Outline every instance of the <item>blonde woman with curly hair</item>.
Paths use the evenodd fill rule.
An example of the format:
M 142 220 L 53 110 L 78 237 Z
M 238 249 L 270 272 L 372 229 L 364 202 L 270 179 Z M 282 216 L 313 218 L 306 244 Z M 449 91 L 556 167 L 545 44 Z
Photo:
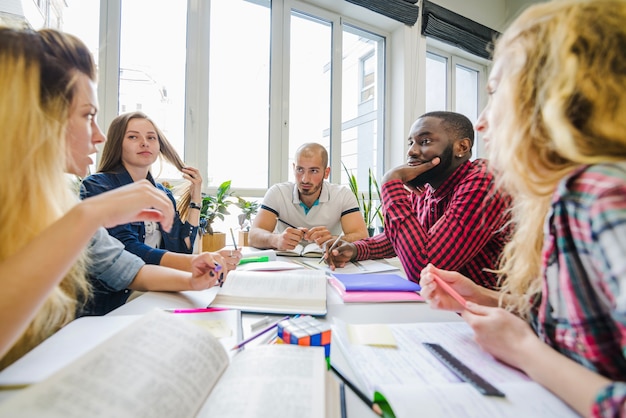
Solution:
M 501 184 L 515 198 L 512 213 L 515 233 L 504 251 L 499 272 L 502 285 L 499 292 L 478 287 L 465 276 L 428 266 L 421 274 L 422 294 L 435 308 L 458 310 L 474 330 L 477 342 L 495 357 L 523 371 L 558 396 L 583 416 L 626 416 L 626 56 L 626 0 L 571 0 L 550 2 L 532 6 L 517 18 L 496 43 L 493 68 L 488 83 L 489 103 L 476 124 L 488 144 L 492 165 L 498 170 Z M 468 300 L 465 309 L 440 288 L 433 279 L 436 274 Z
M 80 202 L 66 173 L 85 176 L 96 144 L 105 140 L 95 121 L 97 106 L 95 83 L 96 71 L 91 53 L 81 41 L 74 37 L 54 30 L 17 30 L 0 27 L 0 136 L 3 142 L 3 151 L 0 155 L 0 177 L 6 180 L 0 190 L 0 224 L 0 278 L 3 290 L 0 294 L 0 369 L 4 368 L 84 311 L 86 303 L 92 303 L 96 288 L 88 282 L 88 277 L 105 287 L 127 293 L 129 289 L 174 291 L 203 289 L 217 284 L 216 263 L 223 263 L 221 256 L 205 253 L 193 258 L 191 273 L 163 267 L 145 265 L 141 259 L 125 251 L 122 244 L 110 237 L 104 228 L 124 223 L 149 220 L 160 222 L 165 231 L 171 228 L 174 212 L 168 197 L 145 180 Z

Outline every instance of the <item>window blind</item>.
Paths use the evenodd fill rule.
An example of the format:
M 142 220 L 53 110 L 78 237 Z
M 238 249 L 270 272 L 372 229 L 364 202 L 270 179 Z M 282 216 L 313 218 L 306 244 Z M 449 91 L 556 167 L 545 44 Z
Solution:
M 488 27 L 471 20 L 465 17 L 433 3 L 430 1 L 424 0 L 422 11 L 422 24 L 421 31 L 422 35 L 428 36 L 459 48 L 478 56 L 488 59 L 490 59 L 494 40 L 500 35 L 500 33 Z
M 415 25 L 419 16 L 419 7 L 415 4 L 418 0 L 346 0 L 347 2 L 361 6 L 378 13 L 410 26 Z

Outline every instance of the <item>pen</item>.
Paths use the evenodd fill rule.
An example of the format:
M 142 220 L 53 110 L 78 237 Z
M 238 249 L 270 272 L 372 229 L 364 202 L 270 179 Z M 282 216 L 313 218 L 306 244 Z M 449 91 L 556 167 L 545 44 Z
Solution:
M 216 263 L 214 268 L 213 271 L 210 272 L 210 274 L 213 278 L 214 274 L 213 272 L 219 272 L 222 270 L 222 266 L 221 265 Z M 224 274 L 220 272 L 218 282 L 219 287 L 222 287 L 223 283 L 223 280 Z
M 249 257 L 240 259 L 240 260 L 238 264 L 243 264 L 255 262 L 268 262 L 269 260 L 269 256 L 261 256 L 257 257 Z
M 250 342 L 264 334 L 270 331 L 278 326 L 278 323 L 284 320 L 289 319 L 289 316 L 285 316 L 272 325 L 264 329 L 258 333 L 252 336 L 238 344 L 234 346 L 231 350 L 234 350 L 239 349 Z
M 215 312 L 231 310 L 228 308 L 191 308 L 189 309 L 164 309 L 164 311 L 171 313 L 196 313 Z
M 367 405 L 378 415 L 381 416 L 383 411 L 379 405 L 371 400 L 359 389 L 349 380 L 337 369 L 331 364 L 331 368 L 334 373 L 339 377 L 342 382 L 346 385 Z
M 288 226 L 289 227 L 293 228 L 298 229 L 298 228 L 289 223 L 285 221 L 280 218 L 277 218 L 277 222 L 278 221 Z
M 234 229 L 230 228 L 231 237 L 233 242 L 234 249 L 237 250 L 238 250 L 237 243 L 236 245 L 235 237 L 233 231 L 233 230 Z M 232 252 L 231 255 L 232 257 Z
M 333 248 L 339 241 L 344 235 L 344 234 L 342 231 L 337 238 L 330 247 L 326 253 L 325 252 L 317 264 L 319 264 L 326 259 L 326 254 L 330 254 Z

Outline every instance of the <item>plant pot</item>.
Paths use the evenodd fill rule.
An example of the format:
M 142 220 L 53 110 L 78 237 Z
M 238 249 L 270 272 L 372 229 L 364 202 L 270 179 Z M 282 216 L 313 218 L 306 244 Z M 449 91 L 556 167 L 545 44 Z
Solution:
M 225 247 L 226 243 L 226 234 L 219 232 L 215 232 L 212 234 L 206 234 L 202 235 L 202 252 L 212 252 L 220 250 Z
M 368 227 L 367 230 L 368 230 L 368 234 L 370 237 L 374 236 L 374 235 L 376 231 L 374 227 Z
M 239 247 L 245 247 L 249 246 L 249 240 L 248 242 L 249 236 L 249 231 L 239 231 L 238 237 L 238 241 L 237 243 Z

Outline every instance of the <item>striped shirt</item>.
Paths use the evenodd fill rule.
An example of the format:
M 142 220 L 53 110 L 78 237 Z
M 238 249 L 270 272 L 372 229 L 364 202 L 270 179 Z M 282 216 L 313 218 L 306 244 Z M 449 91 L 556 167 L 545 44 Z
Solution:
M 357 249 L 357 260 L 398 256 L 409 279 L 418 283 L 421 271 L 429 262 L 442 269 L 459 271 L 482 286 L 493 288 L 496 283 L 496 276 L 483 270 L 495 268 L 502 249 L 509 234 L 503 229 L 508 219 L 507 210 L 510 200 L 495 190 L 493 176 L 484 160 L 463 163 L 448 179 L 435 190 L 428 184 L 422 194 L 408 193 L 399 179 L 384 183 L 381 190 L 385 220 L 385 230 L 381 234 L 355 242 Z
M 560 183 L 554 195 L 552 206 L 544 227 L 545 239 L 542 255 L 543 259 L 543 296 L 535 312 L 534 325 L 540 338 L 559 352 L 599 374 L 611 379 L 613 383 L 598 393 L 591 415 L 601 417 L 619 416 L 626 399 L 626 162 L 612 164 L 598 164 L 578 169 Z

